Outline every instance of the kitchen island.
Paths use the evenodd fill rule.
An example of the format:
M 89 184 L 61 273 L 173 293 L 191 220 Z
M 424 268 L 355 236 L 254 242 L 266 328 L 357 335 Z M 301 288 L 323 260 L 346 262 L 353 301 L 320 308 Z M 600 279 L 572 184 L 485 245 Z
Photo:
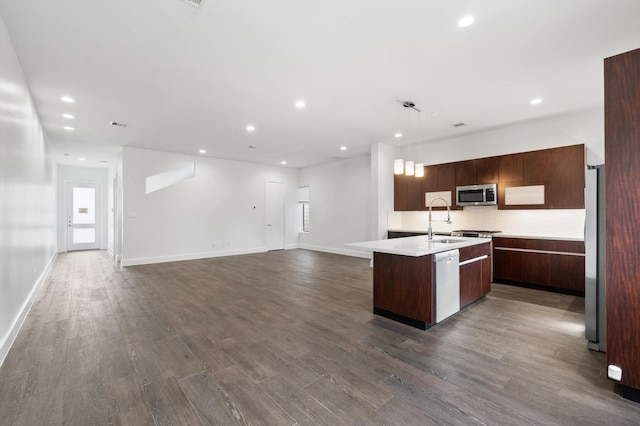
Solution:
M 491 279 L 491 239 L 482 238 L 438 237 L 428 240 L 427 236 L 409 237 L 353 243 L 348 246 L 373 252 L 373 293 L 373 313 L 387 317 L 421 329 L 427 329 L 436 323 L 437 302 L 436 298 L 437 288 L 434 259 L 436 254 L 453 250 L 459 250 L 459 309 L 464 307 L 483 297 L 490 291 Z

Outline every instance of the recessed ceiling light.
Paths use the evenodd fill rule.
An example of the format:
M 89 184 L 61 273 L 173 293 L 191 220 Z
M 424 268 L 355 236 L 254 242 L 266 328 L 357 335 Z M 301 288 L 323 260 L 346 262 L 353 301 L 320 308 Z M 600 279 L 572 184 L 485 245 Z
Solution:
M 68 131 L 74 131 L 75 129 L 75 128 L 68 126 L 64 126 L 63 128 Z
M 295 104 L 296 107 L 299 108 L 303 108 L 307 105 L 306 104 L 303 100 L 298 100 Z
M 459 20 L 458 25 L 460 27 L 467 27 L 473 24 L 475 19 L 474 18 L 473 16 L 466 16 Z
M 394 136 L 396 138 L 401 138 L 402 136 L 402 134 L 398 132 L 399 133 L 395 133 Z
M 65 113 L 66 114 L 62 114 L 62 117 L 69 119 L 74 119 L 75 117 L 75 116 L 71 114 Z
M 252 132 L 255 131 L 255 126 L 251 125 L 247 125 L 246 128 L 246 129 L 248 132 Z
M 75 103 L 76 101 L 72 98 L 69 96 L 65 96 L 61 97 L 61 100 L 68 103 Z
M 288 163 L 285 161 L 281 161 L 282 166 L 283 165 L 286 165 Z
M 344 151 L 348 149 L 347 148 L 346 146 L 342 146 L 341 145 L 340 150 Z
M 531 106 L 532 105 L 536 105 L 542 103 L 542 99 L 540 98 L 535 98 L 530 101 Z
M 206 150 L 205 149 L 201 149 L 200 148 L 199 153 L 204 154 L 206 153 Z
M 78 160 L 83 161 L 87 160 L 83 157 L 79 157 Z

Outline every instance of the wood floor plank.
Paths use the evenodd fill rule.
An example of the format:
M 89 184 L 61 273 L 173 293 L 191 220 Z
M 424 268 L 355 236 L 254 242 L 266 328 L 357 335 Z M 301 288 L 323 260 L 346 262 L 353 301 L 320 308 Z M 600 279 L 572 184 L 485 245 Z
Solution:
M 229 399 L 233 401 L 237 416 L 242 424 L 288 425 L 293 425 L 297 422 L 292 418 L 246 375 L 238 368 L 232 366 L 226 369 L 221 370 L 210 374 L 213 378 L 224 390 Z
M 223 425 L 244 424 L 244 420 L 241 414 L 242 410 L 236 406 L 232 399 L 223 388 L 213 377 L 209 371 L 206 371 L 180 380 L 179 383 L 185 394 L 195 409 L 201 420 L 204 424 L 217 425 Z
M 198 425 L 203 424 L 196 413 L 174 377 L 170 377 L 161 381 L 148 384 L 143 387 L 145 398 L 149 407 L 155 423 L 159 425 Z
M 620 425 L 640 425 L 640 405 L 619 397 L 620 389 L 606 377 L 606 355 L 588 350 L 584 338 L 584 298 L 496 284 L 485 298 L 425 332 L 372 314 L 372 273 L 368 260 L 305 250 L 288 250 L 273 252 L 121 268 L 105 251 L 59 253 L 0 371 L 0 425 L 29 424 L 371 424 Z
M 351 423 L 343 421 L 321 404 L 301 387 L 293 381 L 282 376 L 274 376 L 260 383 L 258 386 L 263 390 L 291 417 L 296 420 L 298 425 L 346 425 Z

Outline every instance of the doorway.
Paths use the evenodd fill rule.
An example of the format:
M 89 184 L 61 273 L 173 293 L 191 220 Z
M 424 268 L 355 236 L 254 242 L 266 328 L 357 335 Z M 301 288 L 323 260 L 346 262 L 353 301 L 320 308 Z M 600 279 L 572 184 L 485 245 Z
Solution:
M 284 182 L 274 182 L 266 181 L 266 200 L 265 204 L 266 224 L 266 245 L 268 251 L 279 250 L 283 250 L 285 246 L 284 208 Z
M 102 216 L 101 213 L 101 185 L 97 182 L 76 182 L 68 181 L 66 184 L 66 196 L 67 204 L 66 208 L 67 224 L 66 243 L 67 241 L 67 251 L 96 249 L 100 249 L 101 243 Z

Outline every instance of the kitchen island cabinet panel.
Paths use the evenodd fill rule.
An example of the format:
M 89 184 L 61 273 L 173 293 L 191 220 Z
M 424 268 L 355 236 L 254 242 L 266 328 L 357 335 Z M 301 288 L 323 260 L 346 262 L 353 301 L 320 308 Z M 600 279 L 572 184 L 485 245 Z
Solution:
M 477 245 L 460 249 L 460 262 L 462 263 L 468 260 L 476 259 L 485 255 L 487 258 L 460 266 L 460 307 L 462 308 L 485 296 L 491 289 L 491 246 L 489 242 L 485 244 Z
M 433 287 L 433 260 L 432 255 L 413 257 L 374 252 L 374 310 L 379 309 L 424 323 L 424 325 L 435 323 Z

